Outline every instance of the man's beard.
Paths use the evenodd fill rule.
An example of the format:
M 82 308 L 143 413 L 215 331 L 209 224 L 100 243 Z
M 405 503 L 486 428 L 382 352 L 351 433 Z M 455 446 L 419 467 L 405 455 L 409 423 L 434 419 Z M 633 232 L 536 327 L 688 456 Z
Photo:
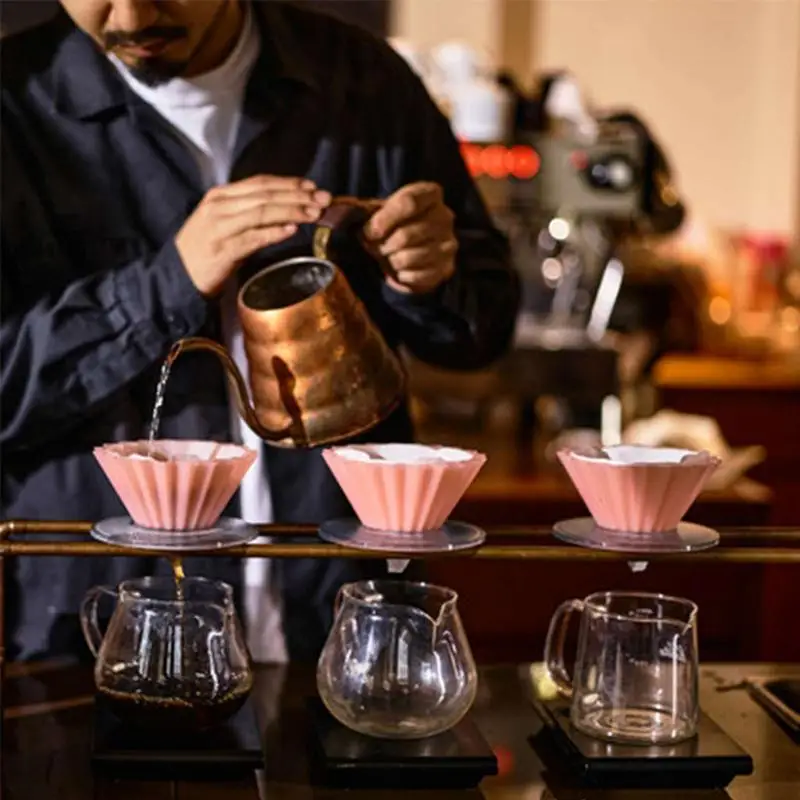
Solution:
M 188 67 L 188 62 L 161 60 L 157 58 L 151 58 L 141 60 L 133 64 L 126 64 L 127 69 L 134 78 L 149 87 L 158 87 L 183 74 Z
M 178 41 L 187 37 L 189 33 L 185 27 L 160 25 L 132 33 L 117 31 L 107 32 L 103 38 L 103 44 L 106 51 L 111 52 L 118 48 L 141 45 L 154 40 L 163 40 L 167 42 Z M 139 80 L 149 86 L 158 86 L 184 73 L 188 67 L 188 60 L 171 61 L 156 55 L 151 58 L 141 58 L 132 63 L 124 62 L 129 71 Z

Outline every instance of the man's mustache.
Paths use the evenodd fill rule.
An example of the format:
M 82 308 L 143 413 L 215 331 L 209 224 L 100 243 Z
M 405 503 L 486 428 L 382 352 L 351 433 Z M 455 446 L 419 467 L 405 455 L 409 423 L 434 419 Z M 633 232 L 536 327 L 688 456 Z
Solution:
M 155 41 L 174 41 L 185 37 L 188 32 L 187 28 L 180 26 L 152 26 L 139 31 L 108 31 L 103 36 L 103 43 L 108 50 L 116 47 L 135 46 Z

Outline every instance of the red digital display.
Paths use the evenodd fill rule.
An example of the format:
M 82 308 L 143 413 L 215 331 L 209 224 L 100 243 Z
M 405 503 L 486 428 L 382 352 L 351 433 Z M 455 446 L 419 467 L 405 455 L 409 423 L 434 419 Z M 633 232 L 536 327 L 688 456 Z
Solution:
M 465 142 L 461 144 L 462 155 L 473 178 L 487 177 L 498 180 L 512 178 L 523 180 L 534 178 L 540 167 L 540 159 L 538 154 L 531 146 L 517 145 L 509 147 L 497 144 L 483 145 Z

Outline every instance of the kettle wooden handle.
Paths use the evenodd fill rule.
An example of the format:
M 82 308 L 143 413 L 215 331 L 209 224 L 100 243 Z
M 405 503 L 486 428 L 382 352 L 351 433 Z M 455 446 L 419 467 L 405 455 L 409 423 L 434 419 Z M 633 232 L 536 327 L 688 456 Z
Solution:
M 314 257 L 325 260 L 331 260 L 329 250 L 330 241 L 334 231 L 357 226 L 363 226 L 369 219 L 382 205 L 382 201 L 375 199 L 364 199 L 346 196 L 341 196 L 333 199 L 331 205 L 326 209 L 317 223 L 313 238 L 313 253 Z

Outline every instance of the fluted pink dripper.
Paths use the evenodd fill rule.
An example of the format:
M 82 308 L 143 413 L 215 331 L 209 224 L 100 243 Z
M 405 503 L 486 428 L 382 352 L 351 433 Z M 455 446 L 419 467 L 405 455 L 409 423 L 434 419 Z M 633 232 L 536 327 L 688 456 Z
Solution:
M 709 454 L 674 448 L 645 447 L 634 445 L 619 445 L 591 453 L 574 450 L 560 450 L 558 456 L 597 525 L 607 529 L 629 532 L 654 533 L 674 530 L 697 498 L 711 475 L 720 463 L 719 459 Z
M 481 453 L 453 448 L 418 445 L 387 444 L 328 448 L 323 453 L 323 457 L 363 525 L 373 529 L 397 532 L 422 532 L 436 530 L 442 527 L 455 507 L 486 462 L 486 456 Z
M 95 457 L 135 523 L 149 529 L 178 531 L 201 530 L 213 527 L 256 458 L 256 452 L 240 445 L 192 440 L 159 440 L 153 442 L 137 441 L 108 444 L 94 449 Z

